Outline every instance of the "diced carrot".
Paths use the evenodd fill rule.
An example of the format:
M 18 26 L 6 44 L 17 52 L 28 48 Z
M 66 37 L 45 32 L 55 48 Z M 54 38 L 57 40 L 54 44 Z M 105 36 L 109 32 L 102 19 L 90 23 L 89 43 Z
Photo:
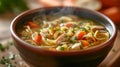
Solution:
M 89 42 L 85 40 L 81 40 L 82 44 L 82 47 L 86 47 L 89 46 Z
M 41 45 L 40 44 L 42 40 L 42 36 L 39 34 L 34 37 L 34 41 L 37 45 Z
M 78 40 L 82 39 L 82 37 L 87 33 L 84 31 L 80 31 L 78 35 Z
M 33 28 L 37 28 L 38 26 L 38 25 L 32 22 L 28 22 L 28 25 Z
M 119 21 L 120 23 L 120 9 L 117 7 L 112 7 L 107 9 L 106 9 L 102 11 L 101 12 L 110 18 L 112 19 L 110 20 L 113 20 L 116 25 Z
M 68 28 L 73 26 L 73 24 L 71 23 L 66 23 L 65 26 L 68 27 Z

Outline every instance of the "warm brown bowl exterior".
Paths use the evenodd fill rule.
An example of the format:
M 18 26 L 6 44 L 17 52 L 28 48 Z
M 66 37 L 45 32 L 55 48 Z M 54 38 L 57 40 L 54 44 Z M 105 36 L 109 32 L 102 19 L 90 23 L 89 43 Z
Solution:
M 46 7 L 44 8 L 40 8 L 32 10 L 27 11 L 19 15 L 12 21 L 11 26 L 11 31 L 12 37 L 15 43 L 15 46 L 18 50 L 21 56 L 27 63 L 31 65 L 31 67 L 96 67 L 106 56 L 112 47 L 113 45 L 117 34 L 116 33 L 116 29 L 113 23 L 110 19 L 103 15 L 97 12 L 86 9 L 74 7 L 48 7 L 50 8 Z M 40 15 L 50 15 L 48 14 L 60 15 L 64 15 L 71 14 L 80 16 L 92 19 L 100 22 L 104 25 L 105 25 L 107 29 L 110 33 L 111 36 L 109 40 L 104 43 L 87 49 L 75 51 L 70 51 L 62 52 L 54 51 L 44 50 L 37 47 L 29 44 L 20 39 L 18 35 L 16 33 L 16 29 L 19 24 L 26 23 L 24 22 L 30 20 L 34 17 Z

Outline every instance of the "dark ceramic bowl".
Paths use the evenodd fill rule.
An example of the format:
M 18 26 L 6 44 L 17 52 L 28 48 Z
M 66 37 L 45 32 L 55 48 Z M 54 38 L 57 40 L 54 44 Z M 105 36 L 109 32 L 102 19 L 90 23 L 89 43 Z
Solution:
M 40 8 L 32 10 L 26 11 L 19 15 L 12 21 L 10 30 L 11 30 L 12 37 L 15 43 L 15 46 L 18 50 L 21 57 L 32 67 L 96 67 L 106 56 L 112 47 L 114 43 L 116 36 L 116 30 L 115 26 L 111 20 L 102 14 L 95 11 L 90 10 L 82 8 L 74 7 L 48 7 L 43 7 L 45 8 Z M 39 47 L 35 46 L 32 45 L 27 43 L 21 39 L 19 37 L 16 33 L 16 29 L 19 27 L 17 26 L 26 22 L 26 21 L 30 21 L 33 17 L 37 16 L 46 15 L 51 15 L 49 14 L 56 15 L 66 15 L 70 14 L 79 16 L 92 19 L 97 21 L 104 25 L 110 33 L 110 39 L 105 42 L 104 43 L 87 49 L 75 51 L 68 51 L 64 52 L 56 51 L 52 51 L 40 49 Z

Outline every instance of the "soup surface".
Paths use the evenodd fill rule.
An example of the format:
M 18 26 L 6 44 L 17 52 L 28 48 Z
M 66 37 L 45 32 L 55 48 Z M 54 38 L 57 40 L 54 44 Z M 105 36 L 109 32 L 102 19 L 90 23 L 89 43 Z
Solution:
M 78 17 L 74 15 L 60 16 L 55 17 L 51 15 L 47 15 L 49 16 L 38 16 L 33 18 L 32 21 L 28 21 L 18 27 L 17 32 L 18 36 L 23 40 L 26 42 L 44 49 L 53 50 L 61 51 L 78 50 L 86 49 L 91 47 L 94 46 L 98 45 L 104 42 L 109 39 L 110 35 L 106 28 L 101 24 L 100 23 L 89 19 Z

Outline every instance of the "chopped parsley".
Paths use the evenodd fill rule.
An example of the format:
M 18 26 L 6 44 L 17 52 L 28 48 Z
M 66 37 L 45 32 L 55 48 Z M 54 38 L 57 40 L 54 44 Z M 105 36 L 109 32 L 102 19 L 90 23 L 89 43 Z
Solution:
M 8 47 L 14 44 L 13 42 L 8 42 L 8 45 L 4 46 L 2 45 L 4 44 L 0 43 L 0 51 L 5 51 L 5 50 L 10 48 Z
M 87 32 L 88 30 L 86 28 L 82 27 L 80 27 L 81 31 L 83 31 Z
M 26 39 L 30 39 L 30 36 L 25 36 Z
M 64 51 L 65 49 L 62 45 L 60 49 L 62 51 Z
M 0 43 L 0 49 L 1 51 L 5 51 L 5 47 Z
M 91 47 L 95 45 L 93 44 L 92 42 L 90 45 Z
M 9 67 L 17 67 L 13 65 L 12 66 L 11 59 L 8 58 L 3 56 L 1 60 L 0 59 L 0 64 L 2 64 L 6 67 L 6 66 Z
M 84 24 L 82 23 L 84 22 L 79 22 L 80 25 Z

